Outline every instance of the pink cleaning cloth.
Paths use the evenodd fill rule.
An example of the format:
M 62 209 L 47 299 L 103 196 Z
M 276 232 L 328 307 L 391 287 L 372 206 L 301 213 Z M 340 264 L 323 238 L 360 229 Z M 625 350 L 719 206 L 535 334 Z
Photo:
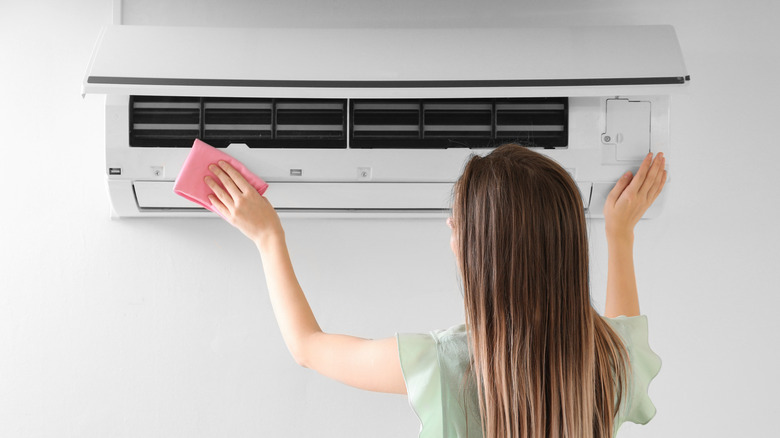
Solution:
M 221 182 L 207 167 L 211 164 L 217 164 L 220 160 L 228 162 L 262 195 L 268 187 L 267 183 L 251 172 L 240 162 L 226 153 L 215 148 L 200 140 L 196 139 L 191 150 L 182 167 L 181 171 L 175 181 L 174 192 L 179 195 L 204 207 L 213 212 L 220 214 L 212 205 L 208 197 L 213 192 L 204 181 L 205 176 L 209 176 L 224 188 Z

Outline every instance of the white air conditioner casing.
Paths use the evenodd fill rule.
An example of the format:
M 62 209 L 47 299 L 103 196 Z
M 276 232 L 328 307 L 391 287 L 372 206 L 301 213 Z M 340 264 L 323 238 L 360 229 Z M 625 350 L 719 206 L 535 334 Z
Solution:
M 187 111 L 200 112 L 200 134 L 209 129 L 203 115 L 212 99 L 250 98 L 272 104 L 273 123 L 281 123 L 280 102 L 342 101 L 344 146 L 321 148 L 316 138 L 295 146 L 250 147 L 237 140 L 225 150 L 270 184 L 266 195 L 282 215 L 372 217 L 443 216 L 449 214 L 452 187 L 470 154 L 487 154 L 491 148 L 455 142 L 443 147 L 417 147 L 403 138 L 388 138 L 383 147 L 355 147 L 360 129 L 352 116 L 375 101 L 394 109 L 394 102 L 420 102 L 420 135 L 426 137 L 424 120 L 443 99 L 464 103 L 492 115 L 494 136 L 503 99 L 557 99 L 564 102 L 565 126 L 549 128 L 565 132 L 565 146 L 534 149 L 558 161 L 575 178 L 590 216 L 600 218 L 607 193 L 625 170 L 635 171 L 647 152 L 670 154 L 669 117 L 671 94 L 678 92 L 689 80 L 675 32 L 671 26 L 642 26 L 494 29 L 258 29 L 159 27 L 114 25 L 103 29 L 83 83 L 83 93 L 106 95 L 106 172 L 114 217 L 218 217 L 173 193 L 173 184 L 190 148 L 131 146 L 131 131 L 140 132 L 147 126 L 130 113 L 146 104 L 155 111 L 154 97 L 200 98 L 201 106 Z M 646 215 L 656 215 L 664 203 L 661 198 Z M 438 114 L 458 113 L 445 104 Z M 525 106 L 513 100 L 507 112 Z M 431 126 L 430 137 L 446 137 Z M 171 129 L 190 129 L 180 124 L 170 124 Z M 272 128 L 274 136 L 282 132 L 279 124 Z

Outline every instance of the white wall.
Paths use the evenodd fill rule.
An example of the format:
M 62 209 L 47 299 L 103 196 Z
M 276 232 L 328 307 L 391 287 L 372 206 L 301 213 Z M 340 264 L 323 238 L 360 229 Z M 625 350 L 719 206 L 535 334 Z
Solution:
M 102 98 L 80 99 L 80 83 L 100 27 L 112 21 L 111 1 L 27 2 L 1 0 L 0 5 L 0 139 L 1 157 L 0 224 L 0 437 L 416 436 L 417 422 L 404 397 L 360 392 L 295 366 L 279 336 L 266 295 L 259 257 L 242 235 L 218 220 L 110 220 L 104 183 Z M 135 0 L 124 3 L 125 23 L 266 26 L 445 26 L 611 24 L 673 24 L 677 29 L 692 79 L 689 95 L 674 98 L 670 196 L 663 217 L 639 225 L 637 259 L 642 309 L 651 319 L 651 344 L 664 360 L 663 370 L 649 390 L 659 412 L 648 426 L 625 425 L 620 436 L 766 436 L 774 434 L 780 388 L 776 376 L 780 327 L 777 317 L 780 243 L 777 178 L 780 155 L 777 138 L 780 66 L 778 51 L 780 6 L 773 2 L 675 1 L 636 2 L 623 0 L 534 2 L 400 1 L 387 2 L 343 1 L 208 2 Z M 447 227 L 440 221 L 296 221 L 285 223 L 295 267 L 323 328 L 368 337 L 390 336 L 397 331 L 424 331 L 460 323 L 462 311 Z M 602 223 L 594 222 L 591 233 L 594 303 L 603 305 L 606 261 Z

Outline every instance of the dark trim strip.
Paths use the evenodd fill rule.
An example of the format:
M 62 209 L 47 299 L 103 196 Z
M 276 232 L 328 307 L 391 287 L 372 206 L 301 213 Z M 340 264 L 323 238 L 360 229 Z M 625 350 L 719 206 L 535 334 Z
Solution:
M 134 85 L 185 86 L 240 87 L 297 88 L 474 88 L 497 87 L 556 87 L 579 86 L 608 86 L 684 84 L 687 78 L 682 76 L 672 77 L 571 79 L 529 79 L 507 80 L 450 80 L 434 81 L 430 80 L 414 81 L 338 81 L 296 80 L 252 80 L 228 79 L 151 78 L 118 77 L 90 76 L 86 82 L 93 84 Z

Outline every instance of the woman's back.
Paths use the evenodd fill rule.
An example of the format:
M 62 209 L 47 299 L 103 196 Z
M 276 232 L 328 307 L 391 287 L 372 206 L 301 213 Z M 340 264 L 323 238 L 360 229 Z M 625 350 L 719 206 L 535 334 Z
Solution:
M 452 223 L 454 248 L 463 284 L 468 344 L 470 348 L 469 371 L 463 377 L 473 377 L 483 433 L 490 438 L 609 437 L 628 385 L 629 364 L 626 346 L 617 333 L 592 307 L 589 287 L 588 236 L 581 196 L 571 176 L 552 159 L 520 146 L 508 144 L 499 147 L 485 157 L 475 156 L 467 164 L 455 186 Z
M 459 437 L 477 438 L 483 436 L 477 393 L 471 368 L 466 325 L 462 324 L 443 330 L 439 330 L 424 334 L 397 334 L 399 354 L 410 403 L 421 422 L 420 438 Z M 613 429 L 615 433 L 622 423 L 628 421 L 639 424 L 646 424 L 655 414 L 656 410 L 647 393 L 648 385 L 660 369 L 660 358 L 649 348 L 646 316 L 632 317 L 604 318 L 625 343 L 631 365 L 626 394 L 622 401 Z

